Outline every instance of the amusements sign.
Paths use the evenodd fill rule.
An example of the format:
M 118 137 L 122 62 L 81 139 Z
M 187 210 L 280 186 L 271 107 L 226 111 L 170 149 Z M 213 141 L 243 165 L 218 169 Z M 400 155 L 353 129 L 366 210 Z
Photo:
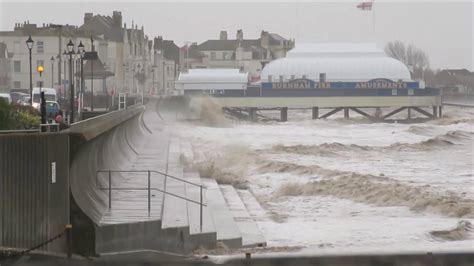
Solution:
M 262 82 L 262 89 L 419 89 L 419 82 L 401 82 L 403 81 L 396 82 L 389 79 L 375 79 L 365 82 L 316 82 L 312 80 L 308 79 L 296 79 L 285 82 Z

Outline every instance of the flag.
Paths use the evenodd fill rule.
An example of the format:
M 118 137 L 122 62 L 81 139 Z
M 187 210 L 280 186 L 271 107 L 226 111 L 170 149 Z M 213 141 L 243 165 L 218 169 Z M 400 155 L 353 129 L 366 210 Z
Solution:
M 359 9 L 365 11 L 371 11 L 372 9 L 373 2 L 362 2 L 357 5 L 358 10 Z

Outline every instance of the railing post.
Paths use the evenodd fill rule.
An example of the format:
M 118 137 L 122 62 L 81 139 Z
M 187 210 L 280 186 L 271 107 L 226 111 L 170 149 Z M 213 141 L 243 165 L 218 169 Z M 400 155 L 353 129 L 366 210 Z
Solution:
M 150 216 L 151 208 L 151 183 L 150 172 L 148 169 L 148 216 Z
M 111 180 L 111 171 L 110 168 L 108 172 L 109 172 L 108 180 L 109 178 L 109 209 L 111 209 L 111 201 L 112 203 L 111 194 L 112 189 Z
M 202 203 L 203 199 L 203 188 L 204 187 L 200 186 L 200 230 L 202 233 L 203 229 L 203 201 Z

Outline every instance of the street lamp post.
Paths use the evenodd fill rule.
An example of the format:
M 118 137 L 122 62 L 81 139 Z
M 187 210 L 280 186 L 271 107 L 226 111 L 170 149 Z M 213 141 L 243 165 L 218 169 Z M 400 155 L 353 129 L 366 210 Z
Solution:
M 66 50 L 64 50 L 62 56 L 63 56 L 62 60 L 64 63 L 64 81 L 68 80 L 67 79 L 67 66 L 66 62 L 68 58 L 68 56 Z M 66 99 L 67 97 L 67 92 L 65 84 L 65 82 L 62 83 L 63 94 L 63 98 Z
M 30 85 L 30 99 L 29 101 L 31 107 L 32 105 L 33 95 L 32 90 L 33 92 L 32 77 L 32 50 L 34 42 L 31 37 L 31 35 L 30 35 L 26 42 L 27 46 L 29 50 L 29 67 L 30 73 L 29 71 Z
M 40 106 L 41 120 L 41 124 L 46 124 L 46 104 L 45 100 L 44 93 L 42 90 L 43 81 L 41 79 L 39 83 L 40 101 Z M 39 72 L 40 79 L 42 78 L 42 74 L 44 70 L 44 67 L 42 66 L 38 66 L 37 69 L 38 74 Z M 42 131 L 44 130 L 42 129 L 41 129 Z
M 83 58 L 85 53 L 84 46 L 81 41 L 79 45 L 78 46 L 78 50 L 80 58 L 80 101 L 79 110 L 82 111 L 83 106 L 83 102 L 84 84 L 84 79 L 83 62 Z
M 91 94 L 90 98 L 91 112 L 95 111 L 94 110 L 93 104 L 94 90 L 93 85 L 94 85 L 93 68 L 93 59 L 90 60 L 91 64 Z M 91 52 L 94 52 L 94 41 L 92 37 L 92 35 L 90 39 L 91 41 Z
M 55 59 L 53 55 L 50 60 L 51 62 L 51 68 L 52 66 L 51 71 L 53 72 L 51 72 L 52 74 L 51 87 L 54 88 L 54 67 Z
M 70 119 L 69 123 L 71 124 L 74 123 L 74 89 L 73 74 L 72 70 L 73 68 L 73 54 L 75 54 L 74 49 L 74 44 L 70 38 L 69 44 L 68 42 L 67 46 L 69 57 L 69 73 L 70 97 Z

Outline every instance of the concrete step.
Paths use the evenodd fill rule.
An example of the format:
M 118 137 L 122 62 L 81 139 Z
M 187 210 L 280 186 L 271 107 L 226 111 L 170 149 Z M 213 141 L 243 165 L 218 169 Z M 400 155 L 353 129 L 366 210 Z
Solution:
M 239 195 L 235 189 L 232 185 L 219 185 L 223 195 L 238 227 L 242 235 L 243 246 L 246 247 L 266 246 L 265 239 L 257 224 L 250 215 L 246 207 L 242 201 Z
M 188 220 L 187 209 L 187 203 L 184 199 L 174 196 L 170 194 L 165 194 L 164 196 L 163 213 L 162 228 L 173 227 L 182 227 L 189 226 Z M 168 177 L 167 176 L 166 181 L 165 190 L 166 192 L 186 198 L 185 183 L 181 181 Z M 179 177 L 183 178 L 183 169 L 176 168 L 172 168 L 173 176 Z M 182 174 L 178 174 L 179 171 Z
M 192 202 L 188 202 L 187 207 L 190 231 L 190 237 L 195 248 L 201 246 L 209 249 L 211 248 L 215 248 L 216 244 L 217 236 L 216 230 L 208 206 L 202 206 L 202 229 L 201 226 L 201 210 L 200 205 Z M 187 198 L 199 202 L 201 198 L 201 188 L 190 184 L 186 184 L 186 192 Z M 201 184 L 200 175 L 196 172 L 184 172 L 185 179 L 196 184 Z M 203 187 L 202 194 L 202 202 L 206 204 L 207 191 Z
M 207 178 L 202 178 L 201 181 L 207 188 L 207 205 L 210 211 L 211 216 L 216 229 L 217 235 L 217 241 L 221 241 L 230 248 L 238 248 L 242 247 L 242 235 L 238 226 L 234 220 L 233 216 L 227 205 L 225 200 L 217 183 L 215 179 Z
M 267 219 L 268 215 L 266 210 L 262 208 L 260 204 L 249 190 L 246 190 L 238 189 L 237 192 L 239 195 L 247 210 L 250 215 L 254 220 L 255 221 L 264 221 Z

